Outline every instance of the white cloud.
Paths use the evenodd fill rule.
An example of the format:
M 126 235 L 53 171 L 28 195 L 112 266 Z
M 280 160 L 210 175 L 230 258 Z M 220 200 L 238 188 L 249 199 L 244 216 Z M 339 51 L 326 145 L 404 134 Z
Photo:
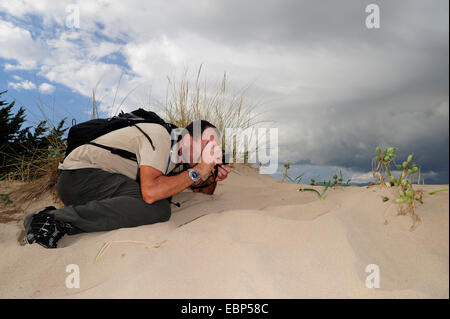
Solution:
M 351 179 L 351 183 L 355 183 L 359 184 L 366 183 L 373 181 L 374 179 L 372 172 L 369 172 L 365 173 L 357 173 L 353 174 L 350 178 Z
M 36 67 L 36 62 L 42 55 L 42 49 L 38 43 L 33 40 L 29 31 L 14 25 L 9 22 L 0 19 L 0 48 L 1 46 L 0 54 L 0 58 L 18 61 L 18 65 L 7 64 L 4 68 L 8 70 L 17 69 L 32 69 Z
M 47 94 L 51 94 L 55 91 L 56 87 L 48 83 L 43 83 L 39 86 L 39 91 L 42 93 Z
M 27 90 L 31 90 L 36 89 L 36 85 L 30 81 L 29 80 L 25 80 L 21 82 L 9 82 L 8 85 L 9 86 L 17 90 L 22 90 L 20 89 Z
M 65 9 L 68 4 L 74 2 L 70 0 L 59 1 L 49 0 L 2 0 L 0 3 L 0 11 L 7 13 L 15 17 L 23 19 L 30 14 L 39 15 L 43 20 L 44 26 L 48 26 L 54 23 L 62 24 L 64 20 L 65 16 Z

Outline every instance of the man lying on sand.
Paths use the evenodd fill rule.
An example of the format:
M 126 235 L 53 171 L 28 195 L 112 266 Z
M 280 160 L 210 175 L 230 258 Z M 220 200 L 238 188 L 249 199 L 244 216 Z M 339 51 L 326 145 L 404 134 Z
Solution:
M 231 170 L 225 165 L 215 165 L 222 162 L 222 156 L 211 155 L 221 153 L 219 131 L 209 122 L 201 120 L 192 123 L 186 127 L 187 132 L 173 148 L 178 150 L 178 154 L 172 154 L 172 138 L 163 126 L 153 123 L 139 123 L 139 130 L 132 126 L 118 129 L 96 138 L 93 142 L 102 145 L 119 148 L 136 154 L 137 162 L 126 159 L 96 145 L 84 144 L 74 149 L 59 166 L 58 195 L 66 207 L 59 209 L 51 206 L 25 217 L 24 223 L 26 234 L 23 240 L 23 244 L 37 243 L 46 248 L 56 248 L 58 240 L 66 234 L 70 235 L 85 232 L 106 231 L 120 228 L 137 226 L 167 221 L 171 215 L 171 197 L 189 187 L 197 191 L 209 194 L 213 194 L 217 182 L 225 179 Z M 195 149 L 200 150 L 202 156 L 194 161 Z M 194 127 L 200 127 L 201 134 L 196 138 Z M 152 145 L 150 146 L 144 132 L 151 137 Z M 184 165 L 177 165 L 174 156 Z M 186 170 L 179 170 L 182 166 Z

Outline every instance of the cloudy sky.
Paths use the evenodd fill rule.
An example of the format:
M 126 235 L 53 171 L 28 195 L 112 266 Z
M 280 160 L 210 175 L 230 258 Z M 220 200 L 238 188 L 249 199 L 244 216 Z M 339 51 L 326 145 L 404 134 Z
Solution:
M 87 120 L 92 89 L 97 86 L 96 94 L 103 114 L 110 112 L 119 78 L 121 84 L 115 100 L 121 101 L 126 97 L 124 105 L 149 105 L 165 98 L 168 76 L 175 76 L 186 69 L 195 70 L 202 63 L 204 77 L 214 82 L 226 71 L 233 87 L 238 88 L 251 84 L 248 98 L 260 102 L 263 118 L 275 121 L 270 126 L 279 127 L 280 161 L 295 163 L 293 175 L 307 171 L 319 175 L 343 168 L 347 175 L 359 181 L 366 179 L 376 145 L 398 147 L 400 158 L 414 152 L 428 183 L 448 183 L 449 135 L 449 40 L 448 0 L 418 1 L 370 1 L 356 0 L 340 1 L 194 0 L 186 1 L 130 0 L 124 1 L 0 0 L 0 91 L 8 89 L 8 97 L 27 107 L 32 121 L 42 117 L 36 105 L 46 105 L 53 118 L 66 117 Z M 380 7 L 380 29 L 367 29 L 365 22 L 367 15 L 365 7 L 374 2 Z M 78 11 L 79 25 L 74 22 Z

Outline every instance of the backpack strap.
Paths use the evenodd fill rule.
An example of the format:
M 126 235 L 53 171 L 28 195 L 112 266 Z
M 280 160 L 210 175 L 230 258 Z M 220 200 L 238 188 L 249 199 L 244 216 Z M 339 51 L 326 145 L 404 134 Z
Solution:
M 133 124 L 133 126 L 139 129 L 149 141 L 153 149 L 154 152 L 155 150 L 155 148 L 151 139 L 148 135 L 148 134 L 143 131 L 139 126 L 136 125 L 138 124 Z
M 90 142 L 86 144 L 88 144 L 92 145 L 108 150 L 113 154 L 115 154 L 127 159 L 137 162 L 137 158 L 135 154 L 131 152 L 125 150 L 107 146 L 103 145 L 94 142 Z
M 89 142 L 85 144 L 88 144 L 93 145 L 110 151 L 113 154 L 115 154 L 127 159 L 137 162 L 137 158 L 135 154 L 131 152 L 121 149 L 107 146 L 103 145 L 93 142 Z M 146 132 L 145 132 L 136 124 L 131 124 L 131 126 L 133 126 L 137 128 L 146 137 L 150 143 L 155 152 L 155 148 L 153 143 L 151 139 Z

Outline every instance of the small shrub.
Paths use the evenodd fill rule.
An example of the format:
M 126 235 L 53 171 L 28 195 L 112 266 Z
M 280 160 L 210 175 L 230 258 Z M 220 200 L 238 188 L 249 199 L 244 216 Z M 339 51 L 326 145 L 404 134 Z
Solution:
M 423 190 L 416 190 L 413 186 L 417 176 L 417 185 L 419 185 L 421 177 L 418 164 L 414 163 L 414 155 L 410 154 L 407 158 L 407 160 L 395 166 L 401 172 L 397 179 L 391 172 L 391 164 L 393 164 L 396 157 L 396 148 L 392 147 L 388 147 L 383 151 L 379 146 L 375 149 L 377 154 L 373 161 L 373 175 L 375 180 L 374 184 L 379 182 L 381 186 L 397 187 L 398 189 L 397 193 L 399 197 L 395 199 L 395 203 L 400 205 L 398 210 L 400 215 L 410 215 L 413 221 L 413 223 L 410 230 L 413 230 L 421 220 L 415 211 L 416 201 L 423 205 Z

